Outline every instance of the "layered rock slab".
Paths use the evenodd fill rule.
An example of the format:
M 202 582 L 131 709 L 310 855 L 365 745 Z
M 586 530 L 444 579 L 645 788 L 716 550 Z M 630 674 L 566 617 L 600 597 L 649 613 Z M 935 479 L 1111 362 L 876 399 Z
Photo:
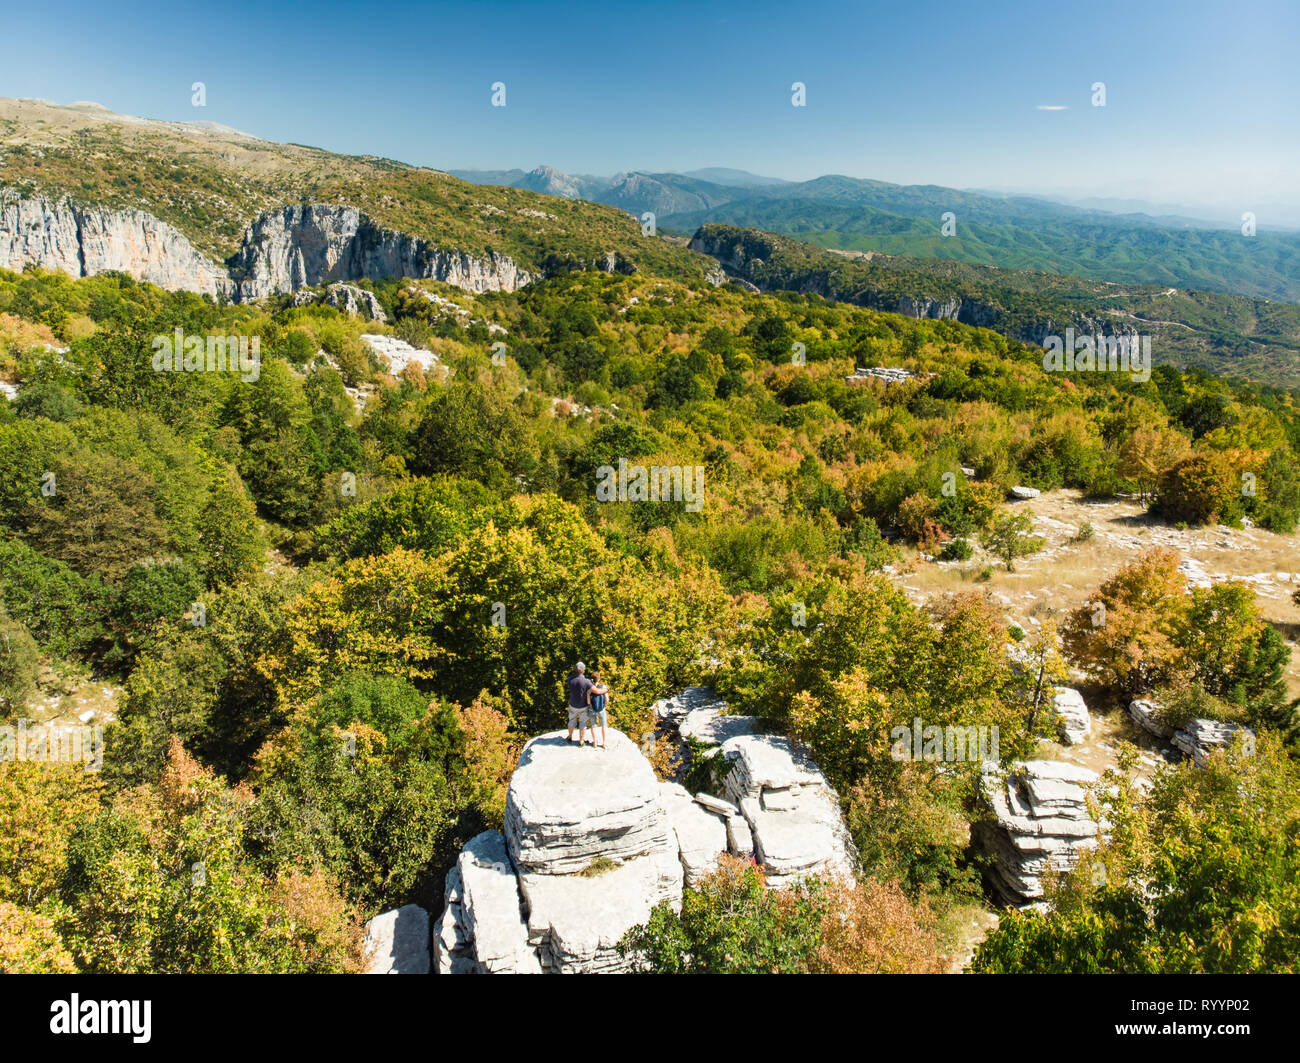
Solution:
M 1088 709 L 1080 692 L 1074 688 L 1057 687 L 1054 694 L 1054 705 L 1058 720 L 1058 732 L 1063 742 L 1068 745 L 1075 745 L 1084 741 L 1091 733 L 1091 721 Z
M 435 945 L 439 970 L 451 972 L 458 966 L 461 971 L 477 973 L 540 973 L 541 967 L 537 953 L 529 940 L 528 926 L 516 876 L 503 835 L 497 831 L 485 831 L 469 841 L 458 858 L 454 876 L 448 876 L 446 909 L 438 924 Z
M 726 813 L 715 808 L 711 809 L 692 796 L 684 787 L 673 783 L 663 783 L 661 789 L 675 835 L 686 886 L 695 886 L 703 876 L 717 868 L 719 855 L 729 851 Z
M 725 796 L 739 808 L 750 831 L 756 859 L 764 865 L 769 885 L 780 887 L 801 876 L 828 874 L 851 875 L 856 862 L 852 841 L 840 815 L 838 796 L 804 748 L 786 737 L 771 735 L 742 735 L 724 741 L 720 754 L 733 763 L 724 783 Z
M 1203 718 L 1192 718 L 1173 734 L 1172 741 L 1175 746 L 1192 758 L 1197 767 L 1204 767 L 1208 756 L 1212 752 L 1229 747 L 1239 732 L 1245 736 L 1246 746 L 1250 751 L 1254 749 L 1255 734 L 1253 730 L 1242 725 Z
M 978 822 L 975 828 L 976 839 L 994 858 L 990 878 L 996 893 L 1007 903 L 1020 906 L 1043 898 L 1043 879 L 1050 871 L 1065 872 L 1075 867 L 1082 852 L 1096 846 L 1102 829 L 1087 810 L 1087 789 L 1098 781 L 1099 776 L 1089 769 L 1059 761 L 1032 760 L 1020 762 L 1004 773 L 992 762 L 986 762 L 981 777 L 981 794 L 994 820 Z
M 671 829 L 654 771 L 635 743 L 621 732 L 610 729 L 607 748 L 577 745 L 566 741 L 566 732 L 558 731 L 536 737 L 525 746 L 508 790 L 505 821 L 510 854 L 522 873 L 571 874 L 584 870 L 596 856 L 623 862 L 665 848 L 670 843 Z

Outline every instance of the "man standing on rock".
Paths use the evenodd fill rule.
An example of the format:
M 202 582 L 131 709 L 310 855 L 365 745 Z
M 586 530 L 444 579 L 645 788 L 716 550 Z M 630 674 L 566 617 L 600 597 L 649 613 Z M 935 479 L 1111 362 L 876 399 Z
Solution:
M 579 745 L 584 745 L 583 727 L 588 706 L 588 693 L 594 685 L 585 675 L 586 664 L 580 661 L 576 664 L 574 674 L 567 680 L 568 708 L 568 742 L 573 742 L 573 733 L 575 726 L 579 729 Z M 593 746 L 595 744 L 593 731 Z

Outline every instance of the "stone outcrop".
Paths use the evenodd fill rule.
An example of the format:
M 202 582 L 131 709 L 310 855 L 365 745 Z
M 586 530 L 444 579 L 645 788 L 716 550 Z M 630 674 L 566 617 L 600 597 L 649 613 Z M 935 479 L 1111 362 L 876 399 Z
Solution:
M 359 338 L 368 345 L 391 375 L 400 376 L 410 364 L 418 364 L 423 371 L 445 377 L 451 373 L 450 368 L 443 365 L 440 358 L 430 351 L 418 348 L 395 336 L 365 333 Z
M 857 384 L 876 379 L 884 381 L 886 385 L 896 383 L 902 383 L 914 378 L 915 374 L 908 370 L 894 367 L 856 367 L 853 375 L 844 378 L 846 384 Z
M 309 305 L 318 302 L 335 308 L 353 317 L 360 317 L 380 323 L 387 323 L 388 317 L 374 292 L 356 286 L 339 282 L 328 286 L 323 293 L 317 293 L 309 289 L 300 290 L 294 295 L 293 306 Z
M 20 197 L 0 191 L 0 268 L 20 271 L 28 264 L 82 278 L 114 269 L 169 290 L 187 290 L 214 296 L 232 294 L 232 285 L 224 270 L 197 252 L 186 237 L 170 225 L 149 214 L 135 209 L 117 210 L 78 206 L 66 198 Z
M 725 797 L 738 807 L 752 835 L 755 857 L 765 868 L 769 885 L 779 887 L 800 876 L 820 874 L 851 874 L 856 862 L 851 839 L 840 815 L 838 797 L 821 771 L 800 746 L 787 738 L 773 735 L 740 735 L 722 742 L 721 755 L 733 763 L 725 778 Z
M 260 217 L 245 231 L 242 249 L 231 259 L 231 276 L 237 279 L 238 298 L 245 300 L 332 282 L 391 277 L 431 278 L 474 292 L 513 291 L 535 279 L 506 256 L 492 252 L 483 257 L 443 250 L 420 238 L 381 227 L 355 208 L 341 205 L 305 204 L 288 206 Z
M 497 831 L 484 831 L 469 842 L 461 852 L 454 870 L 447 878 L 444 911 L 435 928 L 434 943 L 435 959 L 439 973 L 540 973 L 539 955 L 531 945 L 517 880 L 504 837 Z
M 1173 734 L 1172 741 L 1176 747 L 1192 758 L 1197 767 L 1203 767 L 1209 754 L 1214 751 L 1228 748 L 1239 733 L 1244 734 L 1247 748 L 1254 750 L 1255 731 L 1242 725 L 1203 718 L 1192 718 Z
M 1017 485 L 1010 488 L 1010 494 L 1015 498 L 1019 500 L 1028 500 L 1038 497 L 1041 493 L 1039 489 L 1021 485 Z
M 401 908 L 385 912 L 373 918 L 366 924 L 365 942 L 369 963 L 366 974 L 427 974 L 430 970 L 430 914 L 419 905 L 409 904 Z
M 1082 696 L 1077 689 L 1059 686 L 1054 693 L 1054 705 L 1058 720 L 1058 732 L 1063 742 L 1068 745 L 1075 745 L 1084 741 L 1091 734 L 1091 722 L 1089 712 Z
M 537 737 L 525 746 L 507 793 L 506 836 L 511 859 L 517 870 L 527 913 L 528 938 L 544 968 L 559 972 L 620 970 L 625 964 L 616 947 L 626 930 L 645 921 L 658 902 L 680 903 L 683 875 L 674 828 L 652 767 L 635 744 L 619 731 L 610 729 L 607 748 L 575 746 L 559 731 Z
M 739 816 L 738 810 L 718 801 L 726 808 L 710 807 L 697 800 L 679 783 L 662 783 L 661 790 L 673 829 L 684 874 L 685 885 L 693 886 L 707 873 L 717 868 L 719 854 L 729 851 L 727 823 L 728 812 Z
M 726 737 L 717 754 L 737 763 L 727 778 L 736 781 L 727 795 L 692 794 L 679 783 L 660 782 L 636 743 L 617 730 L 608 730 L 608 749 L 568 743 L 564 730 L 541 735 L 526 744 L 508 789 L 504 832 L 486 831 L 468 843 L 446 881 L 444 909 L 433 929 L 433 964 L 438 973 L 589 973 L 622 971 L 629 966 L 617 947 L 628 930 L 645 922 L 660 902 L 679 908 L 683 890 L 716 867 L 723 852 L 764 862 L 769 886 L 776 888 L 803 874 L 852 871 L 852 852 L 834 793 L 819 770 L 796 745 L 780 737 L 754 734 L 756 719 L 727 716 L 724 703 L 705 688 L 691 688 L 656 706 L 673 727 L 693 717 L 694 733 Z
M 1175 730 L 1162 721 L 1161 708 L 1156 702 L 1145 699 L 1135 699 L 1129 702 L 1129 713 L 1134 722 L 1149 733 L 1157 737 L 1168 739 L 1172 737 Z
M 1089 769 L 1059 761 L 1032 760 L 1018 763 L 1005 773 L 992 762 L 986 762 L 981 777 L 981 795 L 993 818 L 976 822 L 974 839 L 994 857 L 990 877 L 993 889 L 1007 904 L 1020 905 L 1037 901 L 1043 897 L 1043 878 L 1051 869 L 1062 873 L 1074 868 L 1082 851 L 1095 847 L 1103 828 L 1090 815 L 1086 802 L 1087 788 L 1097 782 L 1099 776 Z

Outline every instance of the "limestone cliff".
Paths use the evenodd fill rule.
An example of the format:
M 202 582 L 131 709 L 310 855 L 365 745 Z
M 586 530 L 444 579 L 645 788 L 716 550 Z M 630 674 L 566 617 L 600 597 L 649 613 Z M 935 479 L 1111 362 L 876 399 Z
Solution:
M 29 264 L 82 277 L 114 269 L 169 290 L 182 290 L 245 301 L 319 285 L 392 277 L 431 278 L 474 292 L 513 291 L 538 278 L 501 253 L 491 252 L 481 256 L 440 248 L 426 240 L 380 227 L 357 209 L 341 205 L 303 204 L 264 214 L 246 228 L 241 249 L 229 260 L 228 269 L 203 257 L 176 228 L 143 211 L 82 206 L 69 200 L 0 192 L 0 268 L 20 270 Z
M 335 282 L 392 277 L 431 278 L 474 292 L 513 291 L 536 279 L 507 256 L 492 252 L 483 257 L 439 249 L 428 241 L 381 227 L 353 207 L 334 205 L 312 204 L 287 207 L 261 216 L 245 232 L 242 248 L 229 262 L 240 300 L 258 299 L 270 294 Z
M 232 285 L 225 271 L 197 252 L 186 237 L 171 226 L 142 211 L 79 206 L 66 199 L 51 200 L 41 196 L 24 198 L 0 191 L 0 268 L 20 270 L 29 264 L 81 277 L 115 269 L 168 290 L 187 290 L 214 296 L 231 293 Z

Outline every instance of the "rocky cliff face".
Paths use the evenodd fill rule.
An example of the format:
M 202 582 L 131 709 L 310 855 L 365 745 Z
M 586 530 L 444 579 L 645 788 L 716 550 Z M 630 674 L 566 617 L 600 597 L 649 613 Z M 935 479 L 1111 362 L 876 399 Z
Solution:
M 197 252 L 186 238 L 173 227 L 142 211 L 79 207 L 65 199 L 53 200 L 42 197 L 21 198 L 0 192 L 0 267 L 19 271 L 29 264 L 82 277 L 114 269 L 169 290 L 187 290 L 209 295 L 230 294 L 232 285 L 224 270 Z
M 236 280 L 240 300 L 258 299 L 269 294 L 336 282 L 392 277 L 431 278 L 477 293 L 492 291 L 513 291 L 536 279 L 507 256 L 494 253 L 478 258 L 462 252 L 441 250 L 425 240 L 383 228 L 352 207 L 314 204 L 291 206 L 262 216 L 246 230 L 242 249 L 230 260 L 231 274 Z
M 229 270 L 206 259 L 172 226 L 142 211 L 80 207 L 68 200 L 0 194 L 0 267 L 19 271 L 29 264 L 82 277 L 114 269 L 169 290 L 185 290 L 244 301 L 319 285 L 392 277 L 431 278 L 477 293 L 498 290 L 513 291 L 537 279 L 509 257 L 495 252 L 482 256 L 438 248 L 426 240 L 382 228 L 354 208 L 335 205 L 297 205 L 263 215 L 246 229 L 242 247 L 229 262 Z M 616 262 L 596 266 L 615 270 Z
M 773 264 L 779 249 L 764 241 L 762 234 L 750 232 L 727 235 L 703 229 L 690 240 L 689 248 L 715 258 L 728 276 L 757 291 L 787 289 L 915 318 L 947 320 L 985 328 L 999 328 L 1004 322 L 1004 312 L 999 308 L 974 300 L 951 296 L 937 297 L 900 295 L 867 287 L 856 290 L 842 290 L 834 284 L 829 270 L 813 269 L 792 273 Z M 1028 334 L 1015 337 L 1035 343 L 1053 330 L 1047 322 L 1033 335 Z

